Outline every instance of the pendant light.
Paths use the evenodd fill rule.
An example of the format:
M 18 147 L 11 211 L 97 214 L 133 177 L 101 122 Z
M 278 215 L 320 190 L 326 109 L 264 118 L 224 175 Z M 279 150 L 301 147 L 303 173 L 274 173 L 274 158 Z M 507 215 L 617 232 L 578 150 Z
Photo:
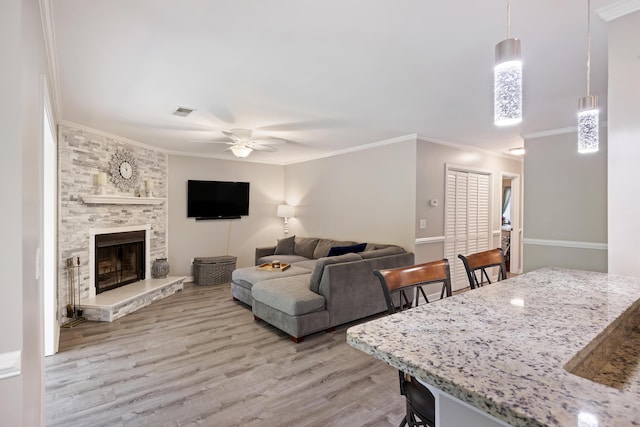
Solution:
M 496 45 L 495 50 L 494 89 L 494 123 L 498 126 L 506 126 L 516 124 L 522 122 L 522 76 L 521 47 L 520 40 L 516 38 L 510 38 L 510 2 L 507 0 L 507 38 Z
M 587 40 L 587 96 L 579 98 L 578 103 L 578 153 L 590 153 L 598 151 L 599 139 L 599 113 L 597 105 L 597 96 L 590 94 L 590 58 L 591 39 L 590 35 L 591 29 L 591 23 L 590 0 L 588 0 Z

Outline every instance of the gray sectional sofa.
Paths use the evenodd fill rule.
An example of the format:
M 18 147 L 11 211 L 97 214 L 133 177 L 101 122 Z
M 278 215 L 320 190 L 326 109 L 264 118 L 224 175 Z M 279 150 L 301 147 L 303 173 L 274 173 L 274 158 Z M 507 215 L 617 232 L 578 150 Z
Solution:
M 293 341 L 300 342 L 306 335 L 325 330 L 332 330 L 336 326 L 386 311 L 386 305 L 379 281 L 373 274 L 374 270 L 410 265 L 414 264 L 414 254 L 394 245 L 374 244 L 358 244 L 354 242 L 292 236 L 289 240 L 281 239 L 276 246 L 256 249 L 256 265 L 275 260 L 292 265 L 289 269 L 281 272 L 262 271 L 254 267 L 237 268 L 232 274 L 231 292 L 234 299 L 251 306 L 256 320 L 262 320 L 288 333 Z

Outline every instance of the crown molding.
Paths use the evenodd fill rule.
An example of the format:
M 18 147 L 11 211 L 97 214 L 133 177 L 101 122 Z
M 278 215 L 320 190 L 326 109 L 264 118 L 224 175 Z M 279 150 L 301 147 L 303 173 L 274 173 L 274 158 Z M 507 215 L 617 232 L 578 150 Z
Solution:
M 54 25 L 52 0 L 40 0 L 40 9 L 43 28 L 45 48 L 47 60 L 49 76 L 48 80 L 49 96 L 53 113 L 52 122 L 57 123 L 62 119 L 62 110 L 59 73 L 56 53 L 57 51 L 55 37 L 55 30 Z
M 388 145 L 404 142 L 416 141 L 418 138 L 418 134 L 410 134 L 408 135 L 401 136 L 375 142 L 357 146 L 344 149 L 309 157 L 302 160 L 298 160 L 284 163 L 281 165 L 290 165 L 319 159 L 332 157 L 344 154 L 356 152 L 378 147 Z
M 607 22 L 611 21 L 626 15 L 634 12 L 640 10 L 640 0 L 622 0 L 615 3 L 605 7 L 599 9 L 596 13 L 600 18 Z
M 106 138 L 115 139 L 137 147 L 148 149 L 150 150 L 167 154 L 171 154 L 168 150 L 153 146 L 123 137 L 82 125 L 73 122 L 62 120 L 59 125 L 81 131 L 92 133 Z
M 442 140 L 425 136 L 418 135 L 418 140 L 424 142 L 428 142 L 460 149 L 476 151 L 484 154 L 508 159 L 513 160 L 524 161 L 523 157 L 484 149 L 479 147 L 458 143 Z

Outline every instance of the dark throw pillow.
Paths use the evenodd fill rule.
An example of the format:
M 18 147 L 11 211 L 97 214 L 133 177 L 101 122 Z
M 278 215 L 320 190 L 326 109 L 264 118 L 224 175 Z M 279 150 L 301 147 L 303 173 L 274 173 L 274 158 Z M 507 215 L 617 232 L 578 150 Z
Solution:
M 347 253 L 356 253 L 363 252 L 366 246 L 366 242 L 348 246 L 335 246 L 330 249 L 328 255 L 329 257 L 343 255 Z
M 277 243 L 274 255 L 290 255 L 294 253 L 295 236 L 291 236 L 283 239 L 279 239 Z

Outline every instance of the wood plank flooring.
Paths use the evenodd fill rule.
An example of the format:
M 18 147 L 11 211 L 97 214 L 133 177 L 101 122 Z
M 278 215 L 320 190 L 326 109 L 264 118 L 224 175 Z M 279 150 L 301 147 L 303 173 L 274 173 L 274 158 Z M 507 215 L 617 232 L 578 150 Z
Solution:
M 47 426 L 381 426 L 397 426 L 404 413 L 404 399 L 399 394 L 397 370 L 347 345 L 345 339 L 346 326 L 338 327 L 335 332 L 314 334 L 297 345 L 280 331 L 264 323 L 255 322 L 250 309 L 232 301 L 228 285 L 204 287 L 186 283 L 183 291 L 111 323 L 89 322 L 61 332 L 60 352 L 46 359 L 45 388 L 45 414 Z

